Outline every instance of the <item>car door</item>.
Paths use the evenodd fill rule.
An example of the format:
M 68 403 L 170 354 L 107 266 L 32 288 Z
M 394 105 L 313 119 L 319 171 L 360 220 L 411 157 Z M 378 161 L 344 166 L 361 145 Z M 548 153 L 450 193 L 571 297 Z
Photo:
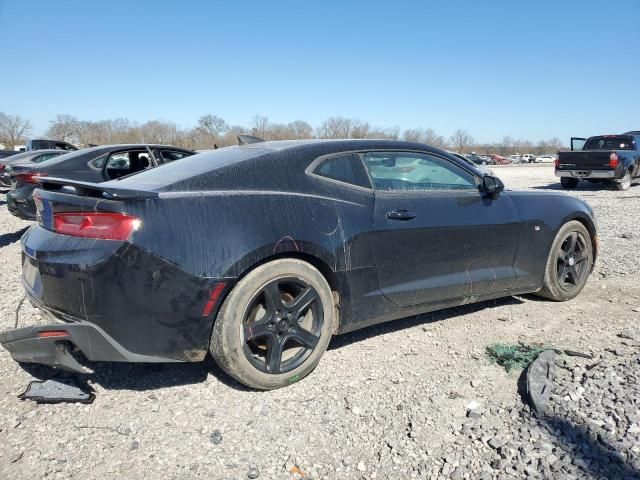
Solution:
M 583 148 L 587 140 L 586 138 L 576 137 L 571 137 L 571 151 L 581 151 Z
M 374 187 L 374 226 L 373 253 L 381 290 L 388 299 L 399 305 L 412 305 L 481 294 L 494 291 L 508 290 L 515 283 L 516 275 L 514 264 L 520 226 L 516 208 L 508 194 L 503 192 L 493 197 L 478 191 L 481 180 L 477 175 L 446 158 L 433 154 L 397 151 L 372 151 L 361 155 Z

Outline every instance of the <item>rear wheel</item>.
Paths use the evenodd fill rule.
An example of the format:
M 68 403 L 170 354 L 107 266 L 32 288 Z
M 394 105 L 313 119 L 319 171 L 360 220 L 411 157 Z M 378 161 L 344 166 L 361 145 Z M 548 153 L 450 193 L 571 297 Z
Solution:
M 558 233 L 551 248 L 546 266 L 543 289 L 537 295 L 556 301 L 565 301 L 573 298 L 578 295 L 586 283 L 593 264 L 593 250 L 590 233 L 580 221 L 570 221 L 563 226 Z
M 615 183 L 615 189 L 621 191 L 625 191 L 629 189 L 631 185 L 632 181 L 631 174 L 628 170 L 622 179 Z
M 568 189 L 572 189 L 576 188 L 579 182 L 579 180 L 574 178 L 566 177 L 561 177 L 561 183 L 562 187 Z
M 212 355 L 219 366 L 228 374 L 243 384 L 253 388 L 266 390 L 283 387 L 304 378 L 316 366 L 327 347 L 332 334 L 335 314 L 332 293 L 328 284 L 320 272 L 308 263 L 297 259 L 279 259 L 258 267 L 238 282 L 223 304 L 215 323 L 210 345 Z

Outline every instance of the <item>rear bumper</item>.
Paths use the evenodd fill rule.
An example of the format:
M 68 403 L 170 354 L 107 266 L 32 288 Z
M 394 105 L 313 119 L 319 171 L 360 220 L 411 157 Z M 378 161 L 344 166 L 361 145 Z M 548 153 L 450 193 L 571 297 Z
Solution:
M 14 215 L 22 219 L 29 220 L 36 220 L 36 210 L 35 203 L 32 197 L 22 198 L 18 195 L 12 192 L 6 194 L 7 209 Z
M 221 301 L 231 279 L 208 278 L 191 275 L 173 264 L 127 242 L 82 238 L 56 234 L 36 224 L 22 238 L 23 260 L 23 285 L 32 303 L 48 314 L 63 321 L 63 327 L 71 329 L 69 342 L 77 347 L 90 360 L 149 362 L 199 361 L 204 359 L 208 350 L 214 320 L 219 302 L 205 310 L 218 283 L 225 283 L 225 289 L 219 297 Z M 42 341 L 37 335 L 40 330 L 21 330 L 21 335 L 35 335 L 38 346 Z M 54 353 L 47 345 L 45 359 L 50 359 Z M 1 338 L 15 339 L 15 335 L 9 332 Z M 23 357 L 32 358 L 27 350 Z M 96 345 L 103 345 L 96 352 Z
M 84 372 L 82 364 L 70 352 L 75 349 L 80 350 L 86 358 L 93 361 L 138 362 L 154 363 L 161 362 L 175 362 L 175 360 L 135 354 L 127 350 L 97 326 L 86 322 L 80 321 L 76 323 L 56 323 L 45 325 L 29 326 L 0 333 L 0 344 L 9 351 L 13 359 L 18 362 L 43 364 L 69 371 L 78 372 Z M 56 336 L 45 336 L 54 332 Z
M 556 170 L 554 174 L 558 177 L 566 177 L 580 179 L 596 178 L 599 179 L 616 179 L 616 172 L 613 170 Z

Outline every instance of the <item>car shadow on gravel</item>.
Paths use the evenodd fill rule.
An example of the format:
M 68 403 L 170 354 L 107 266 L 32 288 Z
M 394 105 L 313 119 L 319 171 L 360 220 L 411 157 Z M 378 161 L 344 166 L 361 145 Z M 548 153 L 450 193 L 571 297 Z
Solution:
M 20 240 L 22 236 L 27 230 L 30 227 L 25 227 L 17 231 L 0 235 L 0 248 L 5 247 Z
M 144 391 L 160 389 L 202 383 L 206 381 L 209 374 L 213 375 L 220 382 L 233 389 L 243 391 L 254 391 L 237 382 L 221 370 L 208 354 L 204 361 L 200 362 L 168 363 L 152 363 L 90 362 L 85 359 L 82 363 L 92 369 L 94 373 L 80 374 L 62 372 L 62 375 L 74 376 L 83 384 L 96 384 L 107 390 Z M 25 363 L 20 365 L 28 374 L 38 379 L 44 380 L 59 375 L 61 371 L 42 365 Z
M 329 345 L 328 350 L 336 349 L 371 338 L 424 324 L 428 324 L 445 320 L 462 315 L 468 314 L 495 307 L 510 305 L 519 305 L 525 303 L 523 300 L 517 297 L 505 297 L 503 298 L 445 309 L 425 314 L 418 315 L 382 323 L 333 337 Z
M 560 183 L 554 183 L 546 185 L 540 185 L 532 186 L 531 189 L 542 190 L 554 190 L 566 192 L 578 191 L 579 192 L 596 192 L 605 190 L 608 191 L 616 191 L 611 183 L 592 183 L 583 181 L 578 184 L 578 186 L 572 189 L 567 189 L 563 187 Z M 632 184 L 630 189 L 640 186 L 640 185 L 636 184 Z

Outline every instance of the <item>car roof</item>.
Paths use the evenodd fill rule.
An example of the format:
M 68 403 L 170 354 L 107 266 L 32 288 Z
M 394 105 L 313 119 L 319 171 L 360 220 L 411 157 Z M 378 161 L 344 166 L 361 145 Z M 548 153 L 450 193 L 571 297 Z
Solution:
M 291 140 L 259 142 L 245 145 L 226 147 L 196 154 L 177 162 L 173 162 L 154 169 L 150 169 L 122 179 L 109 181 L 115 185 L 130 184 L 136 188 L 163 188 L 173 184 L 177 185 L 203 174 L 210 174 L 233 166 L 253 168 L 256 162 L 276 158 L 284 160 L 317 158 L 326 155 L 365 150 L 412 150 L 449 156 L 450 154 L 443 150 L 423 144 L 401 141 L 369 139 L 314 139 L 312 140 Z

